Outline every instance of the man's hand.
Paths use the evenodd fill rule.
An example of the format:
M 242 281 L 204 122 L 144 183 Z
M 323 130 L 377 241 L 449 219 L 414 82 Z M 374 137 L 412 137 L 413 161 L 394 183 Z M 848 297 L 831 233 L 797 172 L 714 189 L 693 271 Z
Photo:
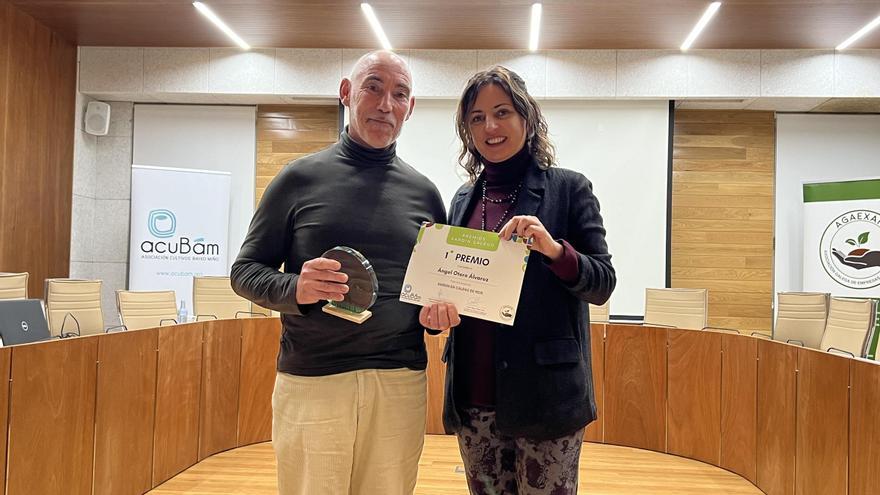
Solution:
M 500 237 L 505 240 L 510 240 L 514 233 L 519 237 L 528 238 L 532 239 L 531 249 L 544 255 L 549 259 L 554 261 L 562 255 L 564 249 L 561 243 L 554 240 L 537 217 L 520 215 L 512 217 L 499 232 Z
M 427 329 L 445 331 L 460 324 L 461 320 L 454 304 L 448 303 L 435 303 L 421 308 L 419 315 L 419 321 L 421 325 Z
M 305 262 L 302 267 L 296 287 L 296 303 L 301 304 L 311 304 L 323 300 L 342 301 L 349 288 L 346 284 L 348 277 L 345 273 L 339 272 L 341 265 L 338 261 L 326 258 L 316 258 Z

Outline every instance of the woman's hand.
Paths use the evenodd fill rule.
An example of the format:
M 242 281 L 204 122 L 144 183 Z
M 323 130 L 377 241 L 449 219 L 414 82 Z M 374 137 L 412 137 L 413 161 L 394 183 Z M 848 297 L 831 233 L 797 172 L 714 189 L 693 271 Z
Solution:
M 445 331 L 460 324 L 461 320 L 455 306 L 450 303 L 436 303 L 422 307 L 419 316 L 419 321 L 421 325 L 428 329 Z
M 509 240 L 515 233 L 518 237 L 529 238 L 532 240 L 531 249 L 539 252 L 544 255 L 552 261 L 557 260 L 563 253 L 563 248 L 562 244 L 554 240 L 538 218 L 534 216 L 522 216 L 515 216 L 509 220 L 499 232 L 499 236 L 505 240 Z

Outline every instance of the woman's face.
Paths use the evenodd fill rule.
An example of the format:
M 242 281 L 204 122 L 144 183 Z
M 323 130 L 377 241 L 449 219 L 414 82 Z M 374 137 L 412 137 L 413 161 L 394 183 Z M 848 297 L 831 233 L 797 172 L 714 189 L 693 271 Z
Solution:
M 496 163 L 509 159 L 522 149 L 526 139 L 526 122 L 517 112 L 510 97 L 502 88 L 495 84 L 488 84 L 479 91 L 472 107 L 466 117 L 471 137 L 477 150 L 485 161 Z

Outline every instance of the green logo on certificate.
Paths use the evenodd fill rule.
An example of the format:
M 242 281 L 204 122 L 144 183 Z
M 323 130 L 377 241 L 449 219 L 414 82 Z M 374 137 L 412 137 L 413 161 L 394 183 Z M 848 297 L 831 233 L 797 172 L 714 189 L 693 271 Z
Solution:
M 447 238 L 447 243 L 451 245 L 483 250 L 490 251 L 497 251 L 500 241 L 498 234 L 494 232 L 490 232 L 460 227 L 450 226 Z

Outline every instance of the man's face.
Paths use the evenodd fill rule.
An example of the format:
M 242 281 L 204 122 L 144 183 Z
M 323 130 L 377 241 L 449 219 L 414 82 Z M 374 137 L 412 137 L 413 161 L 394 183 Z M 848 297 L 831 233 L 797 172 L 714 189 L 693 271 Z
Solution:
M 351 79 L 343 79 L 340 88 L 340 100 L 350 111 L 349 133 L 354 140 L 369 147 L 378 149 L 387 147 L 394 143 L 401 131 L 403 123 L 408 119 L 414 106 L 410 73 L 402 61 L 392 54 L 380 52 L 370 56 L 361 62 L 354 72 Z

